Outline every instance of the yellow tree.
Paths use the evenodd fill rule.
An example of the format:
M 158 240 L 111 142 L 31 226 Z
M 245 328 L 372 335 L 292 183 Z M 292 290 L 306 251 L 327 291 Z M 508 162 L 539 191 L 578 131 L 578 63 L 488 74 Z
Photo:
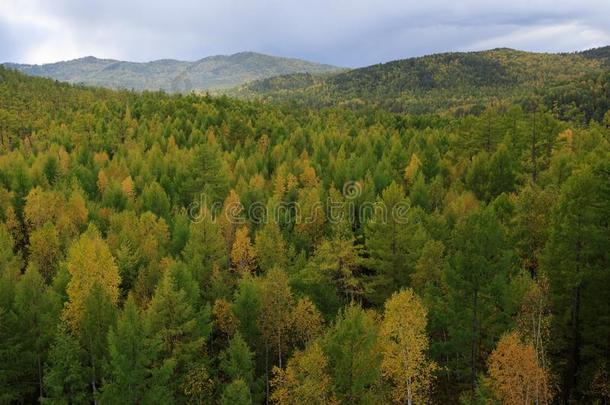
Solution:
M 218 332 L 225 337 L 228 342 L 239 328 L 239 321 L 233 312 L 232 304 L 224 299 L 220 298 L 215 301 L 213 306 L 212 313 L 214 321 L 214 325 Z
M 240 197 L 235 190 L 231 190 L 229 194 L 224 201 L 223 207 L 218 217 L 218 222 L 220 226 L 221 232 L 225 240 L 227 255 L 230 255 L 231 249 L 232 248 L 238 226 L 244 223 L 243 216 L 243 205 L 241 204 Z
M 274 368 L 274 377 L 271 383 L 273 390 L 271 396 L 271 400 L 275 403 L 282 405 L 315 404 L 334 404 L 338 403 L 332 391 L 332 382 L 328 372 L 328 360 L 320 347 L 317 343 L 313 343 L 304 351 L 297 351 L 289 361 L 285 371 L 277 367 Z
M 82 232 L 87 223 L 88 217 L 88 210 L 81 190 L 77 189 L 73 190 L 57 220 L 57 228 L 60 235 L 60 239 L 63 243 L 70 241 Z
M 496 348 L 490 355 L 488 361 L 488 370 L 490 383 L 495 396 L 505 405 L 521 404 L 548 404 L 552 398 L 550 387 L 550 378 L 548 374 L 539 364 L 534 346 L 523 342 L 517 332 L 511 332 L 501 338 Z
M 409 164 L 406 167 L 404 171 L 404 179 L 408 184 L 412 184 L 419 170 L 422 163 L 416 154 L 414 153 L 411 157 Z
M 405 289 L 392 295 L 385 303 L 384 317 L 380 331 L 382 342 L 383 358 L 381 367 L 383 376 L 392 383 L 392 398 L 397 403 L 428 403 L 428 396 L 433 376 L 432 375 L 436 365 L 427 358 L 428 339 L 426 334 L 427 312 L 420 300 L 410 289 Z
M 249 274 L 255 269 L 256 263 L 256 255 L 248 234 L 248 230 L 247 226 L 242 226 L 236 233 L 231 252 L 231 261 L 232 267 L 236 273 L 240 275 Z
M 24 213 L 24 217 L 29 231 L 39 228 L 47 222 L 52 222 L 56 221 L 58 213 L 62 204 L 61 197 L 56 193 L 52 191 L 45 191 L 38 187 L 34 187 L 28 194 L 25 200 Z
M 34 264 L 46 281 L 50 282 L 55 274 L 57 264 L 61 250 L 59 235 L 54 224 L 47 222 L 44 226 L 32 232 L 29 239 L 29 261 Z
M 314 304 L 309 298 L 305 297 L 298 300 L 292 312 L 292 329 L 293 339 L 298 343 L 304 346 L 310 341 L 321 335 L 323 328 L 323 319 L 321 314 Z
M 95 285 L 99 286 L 108 296 L 115 306 L 119 296 L 120 277 L 118 268 L 108 246 L 94 226 L 90 226 L 88 230 L 70 247 L 67 260 L 67 269 L 71 277 L 66 288 L 69 300 L 64 311 L 64 316 L 73 328 L 77 329 L 84 310 L 85 302 L 91 291 Z
M 300 241 L 309 251 L 319 240 L 323 234 L 326 217 L 323 206 L 320 200 L 319 191 L 317 188 L 305 188 L 300 190 L 297 203 L 297 214 L 295 228 Z

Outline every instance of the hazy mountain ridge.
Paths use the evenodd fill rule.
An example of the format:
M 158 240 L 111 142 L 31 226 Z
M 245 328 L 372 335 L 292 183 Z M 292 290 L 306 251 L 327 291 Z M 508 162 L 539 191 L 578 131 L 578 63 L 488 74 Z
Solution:
M 57 80 L 118 89 L 151 90 L 163 90 L 171 92 L 185 92 L 227 88 L 237 86 L 246 82 L 273 76 L 306 72 L 311 73 L 323 73 L 340 71 L 344 69 L 329 65 L 320 64 L 297 59 L 278 57 L 251 52 L 242 52 L 231 55 L 219 55 L 207 57 L 193 62 L 165 59 L 148 62 L 129 62 L 110 59 L 100 59 L 90 56 L 73 60 L 40 65 L 5 63 L 6 67 L 16 69 L 30 75 L 49 77 Z
M 340 105 L 350 107 L 368 106 L 388 109 L 393 111 L 414 113 L 463 110 L 470 111 L 480 109 L 491 99 L 512 99 L 533 94 L 537 90 L 550 88 L 564 83 L 602 74 L 609 72 L 610 46 L 573 53 L 536 53 L 504 48 L 475 52 L 456 52 L 435 54 L 393 61 L 321 77 L 309 74 L 296 74 L 268 78 L 245 84 L 229 94 L 240 97 L 264 99 L 274 101 L 290 101 L 312 106 L 327 106 Z

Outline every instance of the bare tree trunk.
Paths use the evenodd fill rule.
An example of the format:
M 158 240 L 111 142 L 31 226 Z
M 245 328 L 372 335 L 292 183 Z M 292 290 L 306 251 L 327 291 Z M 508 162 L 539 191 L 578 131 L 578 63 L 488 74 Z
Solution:
M 267 343 L 265 343 L 265 368 L 266 388 L 266 404 L 268 405 L 269 403 L 270 388 L 269 385 L 269 371 L 268 362 L 269 352 L 269 348 Z
M 537 153 L 536 144 L 537 140 L 536 127 L 536 113 L 534 110 L 533 116 L 532 139 L 531 149 L 532 171 L 532 179 L 535 184 L 537 181 Z
M 476 388 L 477 366 L 476 365 L 477 358 L 478 334 L 478 314 L 477 310 L 478 302 L 478 291 L 476 288 L 473 295 L 473 314 L 472 325 L 471 358 L 471 380 L 472 390 L 474 391 Z
M 42 366 L 41 361 L 40 354 L 37 354 L 38 377 L 39 389 L 39 401 L 42 402 L 43 394 L 43 390 L 42 371 Z

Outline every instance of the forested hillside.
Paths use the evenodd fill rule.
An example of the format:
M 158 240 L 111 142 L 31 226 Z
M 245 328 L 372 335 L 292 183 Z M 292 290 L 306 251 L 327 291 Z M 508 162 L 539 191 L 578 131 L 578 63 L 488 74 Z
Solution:
M 30 75 L 47 77 L 72 83 L 141 91 L 145 90 L 189 93 L 187 92 L 227 88 L 243 84 L 249 81 L 280 75 L 299 73 L 321 73 L 336 72 L 345 70 L 337 67 L 295 59 L 278 57 L 251 52 L 243 52 L 230 55 L 215 55 L 191 62 L 167 59 L 142 63 L 122 61 L 110 59 L 99 59 L 91 56 L 74 60 L 38 65 L 17 64 L 7 63 L 6 67 L 19 70 Z
M 310 109 L 211 97 L 125 92 L 77 87 L 0 68 L 0 403 L 55 403 L 150 404 L 154 403 L 289 404 L 465 403 L 544 404 L 556 402 L 607 403 L 610 399 L 610 114 L 595 103 L 595 122 L 557 120 L 573 101 L 581 109 L 577 86 L 537 103 L 488 102 L 479 114 L 459 117 L 398 114 L 376 110 Z M 487 61 L 480 76 L 478 56 L 439 56 L 458 66 L 473 66 L 469 74 L 452 82 L 433 56 L 415 83 L 461 96 L 473 86 L 484 89 L 470 96 L 484 103 L 486 85 L 519 83 L 519 90 L 548 77 L 544 68 L 537 77 L 524 79 L 512 63 L 514 50 L 494 53 L 507 61 Z M 544 56 L 559 76 L 572 77 L 583 67 L 597 73 L 599 62 L 569 55 L 580 67 L 568 67 L 559 56 Z M 351 74 L 335 76 L 317 95 L 352 94 Z M 398 86 L 396 103 L 409 105 L 411 90 Z M 381 66 L 354 75 L 381 75 Z M 377 86 L 396 86 L 390 75 Z M 584 79 L 602 100 L 598 84 Z
M 326 77 L 307 74 L 297 74 L 269 78 L 249 83 L 230 93 L 243 97 L 280 101 L 288 101 L 310 106 L 326 106 L 339 105 L 352 108 L 379 107 L 395 112 L 426 113 L 446 112 L 458 115 L 466 113 L 481 113 L 489 104 L 499 101 L 523 102 L 531 98 L 543 97 L 547 91 L 586 78 L 603 77 L 607 90 L 610 46 L 578 53 L 562 54 L 532 53 L 504 48 L 478 52 L 436 54 L 422 57 L 394 61 L 331 75 Z

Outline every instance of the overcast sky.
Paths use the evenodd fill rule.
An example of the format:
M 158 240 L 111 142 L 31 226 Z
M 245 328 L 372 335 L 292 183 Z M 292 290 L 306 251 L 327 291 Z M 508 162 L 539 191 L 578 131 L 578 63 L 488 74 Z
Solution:
M 349 67 L 361 66 L 407 57 L 447 51 L 478 50 L 499 47 L 507 47 L 536 51 L 572 51 L 610 44 L 610 0 L 513 0 L 509 1 L 481 0 L 245 0 L 178 0 L 166 1 L 144 0 L 0 0 L 0 62 L 46 63 L 92 55 L 99 57 L 138 61 L 166 58 L 193 60 L 216 54 L 229 54 L 246 50 L 298 58 Z

